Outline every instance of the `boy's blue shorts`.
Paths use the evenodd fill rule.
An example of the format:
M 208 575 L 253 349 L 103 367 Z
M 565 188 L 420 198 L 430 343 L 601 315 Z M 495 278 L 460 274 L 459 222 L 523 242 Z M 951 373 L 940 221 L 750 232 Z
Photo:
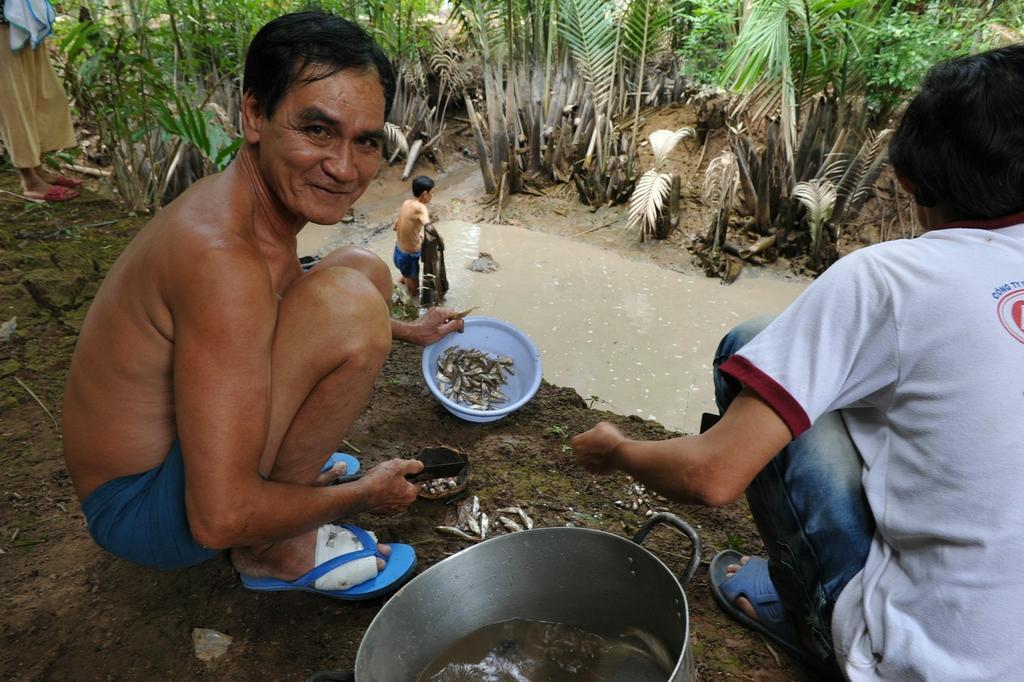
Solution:
M 102 485 L 90 494 L 81 504 L 90 533 L 99 546 L 119 557 L 139 564 L 164 570 L 182 568 L 200 564 L 218 553 L 200 546 L 192 537 L 185 510 L 185 476 L 180 442 L 175 441 L 165 461 L 159 466 L 146 472 L 114 479 Z
M 400 250 L 396 243 L 394 250 L 393 259 L 395 265 L 403 276 L 409 278 L 418 278 L 419 274 L 419 264 L 421 252 L 417 252 L 413 254 L 408 254 Z

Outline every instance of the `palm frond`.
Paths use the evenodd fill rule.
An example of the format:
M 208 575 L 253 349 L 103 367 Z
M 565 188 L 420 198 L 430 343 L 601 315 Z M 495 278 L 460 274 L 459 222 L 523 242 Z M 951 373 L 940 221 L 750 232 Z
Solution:
M 407 88 L 411 91 L 417 93 L 423 93 L 426 89 L 426 73 L 419 58 L 406 60 L 405 65 L 406 67 L 402 73 Z
M 656 224 L 662 211 L 671 187 L 671 175 L 667 173 L 660 173 L 654 170 L 648 170 L 637 182 L 630 199 L 629 214 L 627 225 L 627 229 L 631 229 L 635 225 L 640 225 L 642 239 L 654 234 Z
M 457 0 L 452 7 L 452 20 L 459 30 L 470 34 L 485 64 L 492 61 L 504 61 L 506 45 L 505 18 L 506 4 L 497 0 Z
M 736 157 L 727 147 L 720 154 L 710 161 L 704 175 L 702 186 L 702 195 L 706 203 L 713 205 L 717 205 L 721 208 L 730 209 L 734 205 L 740 182 Z
M 579 72 L 590 89 L 596 112 L 606 112 L 614 80 L 616 30 L 610 19 L 611 9 L 607 0 L 565 0 L 559 5 L 558 26 L 560 34 L 564 37 Z
M 846 203 L 846 211 L 856 210 L 870 194 L 887 158 L 887 144 L 892 133 L 892 129 L 885 129 L 867 140 L 861 150 L 860 154 L 863 158 L 862 169 L 852 192 Z
M 680 140 L 686 137 L 695 136 L 695 130 L 691 127 L 684 127 L 674 131 L 663 129 L 655 130 L 648 135 L 648 138 L 651 150 L 654 155 L 656 164 L 662 163 L 668 155 L 674 148 Z
M 841 222 L 845 216 L 858 209 L 870 192 L 882 168 L 885 158 L 885 144 L 892 131 L 886 129 L 877 134 L 870 133 L 855 154 L 849 153 L 850 160 L 837 184 L 838 200 L 836 210 L 836 218 Z
M 817 173 L 817 177 L 825 178 L 834 183 L 839 183 L 845 174 L 851 162 L 850 154 L 842 152 L 832 152 L 827 155 L 822 166 Z
M 811 236 L 811 253 L 813 258 L 817 258 L 820 251 L 822 234 L 824 226 L 830 219 L 837 200 L 837 191 L 835 185 L 826 178 L 816 178 L 797 183 L 793 189 L 792 194 L 807 210 L 807 221 Z
M 632 0 L 622 18 L 622 29 L 624 53 L 633 59 L 643 54 L 650 54 L 654 52 L 656 47 L 664 42 L 666 35 L 666 30 L 672 17 L 672 6 L 662 0 Z
M 434 52 L 430 58 L 430 66 L 439 75 L 441 91 L 445 90 L 455 96 L 460 96 L 471 80 L 471 72 L 459 51 L 445 38 L 435 33 L 434 44 Z
M 774 79 L 779 75 L 792 73 L 790 47 L 790 38 L 795 29 L 802 28 L 807 37 L 807 17 L 802 0 L 763 0 L 753 4 L 751 11 L 724 63 L 721 77 L 723 82 L 739 92 L 748 90 L 764 78 Z
M 409 151 L 409 147 L 407 139 L 402 131 L 401 127 L 391 122 L 385 122 L 385 131 L 389 149 L 399 149 L 403 156 L 407 156 Z

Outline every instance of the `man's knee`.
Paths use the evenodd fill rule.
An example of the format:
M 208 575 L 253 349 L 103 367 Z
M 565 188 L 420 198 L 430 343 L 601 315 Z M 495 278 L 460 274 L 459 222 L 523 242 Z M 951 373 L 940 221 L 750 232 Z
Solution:
M 353 351 L 358 354 L 367 354 L 371 357 L 384 356 L 390 349 L 391 339 L 389 310 L 376 287 L 361 271 L 346 267 L 318 267 L 310 272 L 301 288 L 294 293 L 306 300 L 321 322 L 319 329 L 341 350 Z
M 763 315 L 740 323 L 727 332 L 720 342 L 715 358 L 716 366 L 730 357 L 762 331 L 776 317 L 772 315 Z
M 713 362 L 713 378 L 716 402 L 722 415 L 742 388 L 741 384 L 734 378 L 719 371 L 720 366 L 724 363 L 765 328 L 776 317 L 772 315 L 765 315 L 739 323 L 722 338 L 717 350 Z
M 360 273 L 370 281 L 379 293 L 386 301 L 390 301 L 392 293 L 391 273 L 386 263 L 369 250 L 353 246 L 348 246 L 334 250 L 318 262 L 317 267 L 325 267 L 340 266 L 352 269 Z

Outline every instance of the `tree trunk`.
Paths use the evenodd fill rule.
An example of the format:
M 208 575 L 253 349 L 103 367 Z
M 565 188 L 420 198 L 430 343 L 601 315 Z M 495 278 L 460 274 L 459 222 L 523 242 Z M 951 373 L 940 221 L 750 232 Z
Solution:
M 407 180 L 411 174 L 423 146 L 423 139 L 416 139 L 410 148 L 406 164 L 403 171 L 402 178 L 403 181 Z
M 478 156 L 478 161 L 480 165 L 483 181 L 485 191 L 490 194 L 494 194 L 496 190 L 496 184 L 489 156 L 476 113 L 469 95 L 464 95 L 464 99 L 468 117 L 474 133 Z
M 668 209 L 662 213 L 656 226 L 655 237 L 658 239 L 666 239 L 678 225 L 680 220 L 679 214 L 680 208 L 681 182 L 681 177 L 677 174 L 673 174 L 671 184 Z

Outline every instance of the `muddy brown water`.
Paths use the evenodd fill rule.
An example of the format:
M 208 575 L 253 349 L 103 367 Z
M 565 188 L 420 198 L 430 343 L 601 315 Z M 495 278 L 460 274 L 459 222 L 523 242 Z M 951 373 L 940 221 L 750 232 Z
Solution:
M 715 412 L 710 363 L 721 336 L 736 323 L 761 314 L 781 312 L 807 284 L 764 277 L 743 277 L 728 287 L 700 274 L 683 274 L 575 240 L 513 226 L 447 220 L 436 224 L 446 243 L 445 257 L 450 288 L 444 304 L 460 310 L 479 305 L 475 313 L 507 320 L 529 335 L 542 354 L 546 381 L 573 388 L 597 407 L 655 420 L 672 429 L 692 433 L 699 428 L 701 412 Z M 358 237 L 349 226 L 308 226 L 299 235 L 299 254 L 313 254 L 352 241 L 363 244 L 390 264 L 395 234 L 384 222 L 376 228 L 363 228 Z M 467 267 L 483 252 L 490 254 L 500 267 L 492 272 L 474 272 Z
M 662 682 L 672 673 L 670 660 L 659 662 L 647 648 L 642 637 L 630 636 L 610 639 L 567 624 L 514 619 L 483 627 L 459 639 L 437 656 L 419 675 L 418 682 L 469 682 L 479 680 L 507 680 L 511 682 L 579 681 Z

